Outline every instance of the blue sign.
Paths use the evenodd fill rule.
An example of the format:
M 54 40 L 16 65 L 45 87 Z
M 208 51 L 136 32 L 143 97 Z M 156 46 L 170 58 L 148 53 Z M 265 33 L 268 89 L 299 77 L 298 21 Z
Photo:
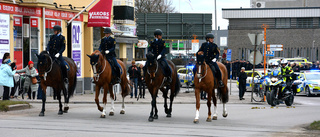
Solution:
M 274 51 L 266 51 L 266 56 L 273 57 L 274 57 Z
M 231 61 L 232 50 L 231 49 L 227 49 L 227 61 Z

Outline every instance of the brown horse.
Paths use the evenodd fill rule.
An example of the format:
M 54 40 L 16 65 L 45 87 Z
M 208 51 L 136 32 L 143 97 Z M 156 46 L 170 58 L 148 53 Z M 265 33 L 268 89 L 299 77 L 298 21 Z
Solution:
M 103 112 L 102 113 L 100 117 L 104 119 L 106 114 L 107 94 L 109 90 L 111 101 L 111 109 L 109 115 L 109 116 L 113 116 L 114 114 L 114 103 L 115 97 L 113 91 L 113 85 L 110 84 L 112 80 L 113 76 L 112 75 L 112 70 L 111 66 L 104 56 L 102 55 L 100 51 L 96 50 L 91 55 L 87 55 L 90 59 L 90 63 L 92 66 L 93 71 L 94 75 L 94 83 L 96 84 L 95 101 L 97 105 L 99 111 Z M 122 73 L 120 77 L 121 81 L 120 86 L 121 84 L 122 94 L 122 109 L 119 114 L 124 114 L 125 112 L 124 99 L 130 92 L 130 85 L 128 80 L 126 76 L 126 71 L 125 66 L 123 62 L 119 60 L 117 60 L 117 61 L 121 67 L 121 71 Z M 99 106 L 99 95 L 101 87 L 104 89 L 103 100 L 104 107 Z
M 67 89 L 62 76 L 62 72 L 60 66 L 57 62 L 58 60 L 53 57 L 50 56 L 46 51 L 42 51 L 39 55 L 37 53 L 36 55 L 38 58 L 38 68 L 39 74 L 41 81 L 41 88 L 43 89 L 42 104 L 42 109 L 39 115 L 40 116 L 44 116 L 45 109 L 46 95 L 46 90 L 48 86 L 53 88 L 54 92 L 54 95 L 56 95 L 58 100 L 59 100 L 59 110 L 58 114 L 62 116 L 63 112 L 67 113 L 69 108 L 68 103 L 69 103 L 69 99 L 73 94 L 76 87 L 77 79 L 77 67 L 73 59 L 65 57 L 64 58 L 64 59 L 67 63 L 69 65 L 68 78 L 69 84 L 68 82 Z M 61 95 L 61 91 L 63 91 L 64 98 L 65 100 L 65 104 L 64 111 L 62 111 Z
M 196 67 L 197 67 L 194 79 L 195 90 L 196 104 L 196 116 L 194 120 L 194 124 L 199 122 L 199 118 L 200 98 L 200 91 L 204 91 L 208 93 L 207 103 L 208 109 L 208 113 L 207 122 L 211 122 L 211 97 L 213 98 L 214 108 L 214 113 L 212 118 L 213 120 L 217 120 L 217 108 L 216 103 L 217 105 L 217 99 L 215 93 L 215 89 L 217 89 L 218 90 L 217 95 L 222 102 L 223 104 L 223 117 L 227 117 L 228 114 L 225 105 L 228 101 L 229 95 L 228 97 L 227 76 L 227 70 L 225 66 L 222 63 L 218 62 L 217 63 L 220 69 L 224 86 L 225 87 L 219 88 L 218 89 L 217 81 L 213 76 L 211 69 L 209 66 L 204 60 L 203 52 L 201 51 L 197 53 L 197 63 Z
M 172 108 L 172 104 L 175 96 L 179 93 L 180 87 L 180 83 L 176 72 L 176 68 L 174 64 L 170 61 L 168 61 L 168 63 L 172 70 L 172 76 L 171 74 L 172 82 L 167 84 L 165 81 L 164 72 L 163 74 L 163 69 L 161 69 L 160 62 L 157 61 L 153 53 L 148 53 L 147 56 L 148 64 L 145 65 L 147 71 L 143 72 L 145 73 L 145 78 L 147 87 L 150 93 L 152 98 L 152 102 L 151 103 L 152 107 L 148 121 L 149 120 L 151 123 L 154 119 L 158 119 L 158 110 L 156 104 L 156 100 L 158 93 L 159 88 L 163 93 L 164 100 L 164 104 L 165 112 L 168 115 L 165 117 L 171 117 Z M 169 88 L 171 90 L 170 97 L 170 107 L 168 108 L 167 104 L 168 92 Z

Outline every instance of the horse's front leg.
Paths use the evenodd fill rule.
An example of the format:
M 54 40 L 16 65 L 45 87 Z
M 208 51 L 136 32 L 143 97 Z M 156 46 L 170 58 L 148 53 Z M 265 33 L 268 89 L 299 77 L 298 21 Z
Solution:
M 109 90 L 111 101 L 111 108 L 109 114 L 109 116 L 113 116 L 114 115 L 115 107 L 114 109 L 114 104 L 115 96 L 113 92 L 113 86 L 111 85 L 109 86 Z
M 66 89 L 63 90 L 63 91 L 65 103 L 64 104 L 64 108 L 63 112 L 66 113 L 68 113 L 69 107 L 68 102 L 69 104 L 69 98 L 70 96 L 68 94 Z
M 106 118 L 105 117 L 107 110 L 106 108 L 107 104 L 107 95 L 109 88 L 108 84 L 106 84 L 102 87 L 104 88 L 103 99 L 103 103 L 104 105 L 102 113 L 100 117 L 102 118 Z
M 42 94 L 42 108 L 40 114 L 39 112 L 39 116 L 44 116 L 45 109 L 46 97 L 46 92 L 47 86 L 46 86 L 43 84 L 41 84 L 41 87 L 43 91 Z
M 96 89 L 95 96 L 95 102 L 99 111 L 102 112 L 103 110 L 104 109 L 100 106 L 99 101 L 99 97 L 101 86 L 97 85 L 96 86 L 95 91 Z
M 167 115 L 169 111 L 168 107 L 167 102 L 168 95 L 167 97 L 168 93 L 168 90 L 164 88 L 159 89 L 162 91 L 164 100 L 164 106 L 165 112 Z
M 61 95 L 61 90 L 54 89 L 55 94 L 56 93 L 58 101 L 59 101 L 59 108 L 58 115 L 62 115 L 63 113 L 62 108 Z
M 151 95 L 152 100 L 151 103 L 151 107 L 152 105 L 150 115 L 148 121 L 151 122 L 154 120 L 154 109 L 156 105 L 156 96 L 157 98 L 156 90 L 154 87 L 151 91 L 150 89 L 149 91 Z
M 217 108 L 217 99 L 215 95 L 215 89 L 213 89 L 212 97 L 213 99 L 214 109 L 214 113 L 212 117 L 212 120 L 217 120 L 218 115 Z
M 196 88 L 195 90 L 196 104 L 196 115 L 194 121 L 194 123 L 199 123 L 199 116 L 200 102 L 200 89 Z
M 212 93 L 212 89 L 211 92 L 208 92 L 207 104 L 208 110 L 208 116 L 206 120 L 207 122 L 211 122 L 212 121 L 211 118 L 211 101 Z

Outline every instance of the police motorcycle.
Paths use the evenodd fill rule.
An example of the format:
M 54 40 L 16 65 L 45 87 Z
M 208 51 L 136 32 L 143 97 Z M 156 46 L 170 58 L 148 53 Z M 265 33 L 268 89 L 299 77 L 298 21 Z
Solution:
M 293 85 L 298 85 L 302 83 L 300 82 L 293 82 L 292 84 L 288 85 L 287 86 L 287 82 L 282 79 L 285 77 L 290 77 L 291 75 L 292 74 L 286 75 L 281 75 L 281 70 L 279 69 L 275 69 L 270 73 L 269 72 L 268 77 L 265 77 L 265 81 L 264 81 L 263 85 L 265 85 L 266 93 L 267 103 L 272 106 L 275 106 L 280 104 L 280 102 L 284 101 L 287 106 L 291 106 L 293 104 L 294 100 L 294 96 L 292 88 Z

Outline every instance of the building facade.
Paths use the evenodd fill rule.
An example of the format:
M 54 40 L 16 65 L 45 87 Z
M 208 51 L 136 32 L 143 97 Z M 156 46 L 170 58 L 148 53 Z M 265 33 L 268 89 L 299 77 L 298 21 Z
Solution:
M 251 5 L 251 8 L 277 8 L 300 7 L 320 7 L 320 3 L 319 0 L 252 0 L 250 1 Z
M 283 44 L 284 50 L 282 51 L 275 52 L 275 57 L 285 57 L 289 58 L 294 57 L 304 57 L 312 61 L 319 60 L 320 41 L 317 39 L 320 35 L 320 7 L 299 7 L 293 8 L 254 8 L 226 9 L 222 9 L 224 19 L 228 19 L 229 21 L 228 48 L 232 49 L 232 60 L 237 59 L 248 59 L 249 55 L 253 48 L 248 37 L 248 33 L 263 33 L 262 25 L 265 24 L 269 26 L 266 33 L 266 44 Z M 263 46 L 259 44 L 258 49 L 263 53 Z

